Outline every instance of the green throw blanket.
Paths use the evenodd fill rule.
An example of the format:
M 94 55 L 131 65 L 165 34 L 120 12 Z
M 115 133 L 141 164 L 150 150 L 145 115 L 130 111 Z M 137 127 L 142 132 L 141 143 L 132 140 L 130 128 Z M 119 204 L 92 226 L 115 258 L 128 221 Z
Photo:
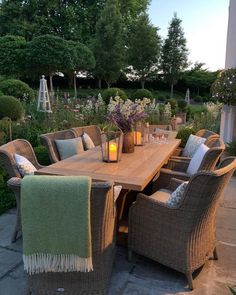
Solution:
M 22 182 L 21 191 L 21 205 L 22 221 L 23 243 L 23 258 L 25 270 L 30 274 L 46 272 L 59 272 L 80 271 L 85 272 L 93 270 L 92 261 L 91 231 L 90 216 L 90 204 L 91 178 L 87 177 L 71 176 L 25 176 Z

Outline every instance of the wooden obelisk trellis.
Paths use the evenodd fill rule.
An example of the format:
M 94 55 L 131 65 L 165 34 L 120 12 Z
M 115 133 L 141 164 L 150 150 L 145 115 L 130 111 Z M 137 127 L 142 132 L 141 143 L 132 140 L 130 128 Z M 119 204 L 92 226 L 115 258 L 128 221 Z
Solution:
M 52 113 L 51 107 L 48 90 L 47 83 L 47 82 L 44 75 L 42 75 L 42 79 L 40 79 L 40 83 L 38 99 L 37 110 L 38 111 L 50 113 Z

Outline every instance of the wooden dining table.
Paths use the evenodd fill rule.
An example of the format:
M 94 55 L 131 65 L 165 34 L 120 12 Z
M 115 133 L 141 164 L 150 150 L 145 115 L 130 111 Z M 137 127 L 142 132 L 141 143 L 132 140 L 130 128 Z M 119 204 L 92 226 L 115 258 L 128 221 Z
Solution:
M 115 183 L 113 184 L 121 185 L 124 190 L 129 190 L 142 191 L 153 178 L 160 170 L 161 168 L 168 160 L 180 143 L 180 139 L 173 139 L 175 140 L 157 141 L 148 143 L 143 146 L 135 146 L 135 153 L 123 153 L 120 161 L 116 163 L 107 163 L 102 161 L 101 147 L 95 148 L 50 165 L 35 172 L 35 174 L 42 175 L 47 175 L 82 176 L 90 176 L 95 181 L 110 181 Z

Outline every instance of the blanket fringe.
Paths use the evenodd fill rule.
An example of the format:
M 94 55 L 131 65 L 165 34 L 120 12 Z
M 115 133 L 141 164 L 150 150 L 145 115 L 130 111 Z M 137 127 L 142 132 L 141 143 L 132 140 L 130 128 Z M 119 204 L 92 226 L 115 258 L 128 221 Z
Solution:
M 86 258 L 82 258 L 76 255 L 68 255 L 62 254 L 58 255 L 41 253 L 37 253 L 35 254 L 27 255 L 23 255 L 24 270 L 31 275 L 36 274 L 48 272 L 70 272 L 74 271 L 87 272 L 93 271 L 92 257 Z

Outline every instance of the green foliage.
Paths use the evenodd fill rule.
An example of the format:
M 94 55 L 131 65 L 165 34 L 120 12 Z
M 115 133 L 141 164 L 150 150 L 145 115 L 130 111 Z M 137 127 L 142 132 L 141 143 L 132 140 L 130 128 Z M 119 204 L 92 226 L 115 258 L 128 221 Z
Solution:
M 173 98 L 172 98 L 167 101 L 170 103 L 172 111 L 173 109 L 174 111 L 177 107 L 177 100 Z
M 25 56 L 26 62 L 28 66 L 28 70 L 31 74 L 33 73 L 37 75 L 43 75 L 41 74 L 50 75 L 57 71 L 62 71 L 62 72 L 66 69 L 72 68 L 72 61 L 75 55 L 75 53 L 65 40 L 59 37 L 51 35 L 42 35 L 38 37 L 35 37 L 32 41 L 27 43 L 25 52 Z
M 38 161 L 41 165 L 45 165 L 46 166 L 51 164 L 48 153 L 47 148 L 41 145 L 36 147 L 35 146 L 34 150 L 36 157 Z
M 202 97 L 198 95 L 199 96 L 194 97 L 194 101 L 198 103 L 202 103 L 203 102 L 203 98 Z
M 35 95 L 34 90 L 29 87 L 29 85 L 19 80 L 12 79 L 8 79 L 1 82 L 0 83 L 0 90 L 6 95 L 14 96 L 15 97 L 19 99 L 19 100 L 26 101 L 34 100 L 35 99 Z
M 192 128 L 182 128 L 178 130 L 177 137 L 177 138 L 182 140 L 181 141 L 180 147 L 184 147 L 186 144 L 188 139 L 191 134 L 195 134 L 195 130 Z
M 234 295 L 236 295 L 236 291 L 235 288 L 236 286 L 232 286 L 234 287 L 229 287 L 230 292 Z
M 118 88 L 109 88 L 105 90 L 102 93 L 102 97 L 103 99 L 106 103 L 107 105 L 109 102 L 111 97 L 119 96 L 120 97 L 125 100 L 126 98 L 127 100 L 127 96 L 126 93 L 122 90 Z
M 235 105 L 236 103 L 236 68 L 232 69 L 225 70 L 219 73 L 218 77 L 211 87 L 211 90 L 213 98 L 217 101 L 223 102 L 225 104 L 231 105 Z
M 0 98 L 3 94 L 3 93 L 0 89 Z
M 133 95 L 134 99 L 143 99 L 145 96 L 145 98 L 149 98 L 152 99 L 153 97 L 153 96 L 152 92 L 146 89 L 138 89 Z
M 24 111 L 22 106 L 21 102 L 14 97 L 12 96 L 6 96 L 4 95 L 0 97 L 0 119 L 7 117 L 14 121 L 20 119 L 22 116 Z
M 96 26 L 96 34 L 94 42 L 94 53 L 96 61 L 95 75 L 100 79 L 104 79 L 109 87 L 111 83 L 117 80 L 120 75 L 120 71 L 124 64 L 125 46 L 124 48 L 123 34 L 122 17 L 120 13 L 118 5 L 117 0 L 107 0 L 106 4 L 103 11 L 101 12 L 101 16 Z
M 139 16 L 131 28 L 127 56 L 128 54 L 128 63 L 133 66 L 134 73 L 135 73 L 142 85 L 142 88 L 144 88 L 144 84 L 147 78 L 153 71 L 158 61 L 160 52 L 160 38 L 157 32 L 157 28 L 150 24 L 148 15 L 145 13 Z
M 17 36 L 13 36 L 7 35 L 3 37 L 0 37 L 0 74 L 8 76 L 18 76 L 23 73 L 24 65 L 23 61 L 24 51 L 26 46 L 26 42 L 24 38 Z M 2 27 L 2 22 L 1 25 Z
M 185 100 L 181 99 L 182 100 L 178 100 L 177 105 L 178 103 L 178 108 L 180 112 L 186 112 L 187 106 L 187 102 Z
M 0 167 L 0 215 L 5 212 L 9 209 L 15 206 L 16 204 L 15 198 L 13 192 L 9 190 L 6 184 L 9 178 L 8 176 L 1 166 Z
M 195 63 L 194 67 L 190 70 L 189 71 L 185 71 L 183 75 L 183 80 L 187 87 L 190 87 L 197 91 L 198 95 L 199 95 L 200 90 L 203 90 L 210 89 L 210 88 L 212 84 L 215 80 L 217 76 L 217 72 L 211 72 L 206 69 L 203 69 L 204 64 L 200 63 Z
M 158 98 L 159 101 L 164 102 L 166 99 L 167 98 L 163 95 L 159 95 Z
M 165 80 L 172 86 L 171 89 L 173 92 L 173 85 L 175 85 L 179 79 L 183 71 L 187 68 L 188 64 L 187 60 L 188 52 L 186 45 L 186 41 L 183 30 L 181 26 L 181 19 L 178 18 L 175 13 L 171 21 L 168 31 L 168 37 L 164 40 L 164 44 L 162 48 L 161 61 L 161 68 L 163 72 Z M 172 92 L 171 97 L 174 97 Z
M 230 143 L 227 143 L 227 147 L 226 150 L 230 156 L 236 156 L 236 141 L 234 141 Z

